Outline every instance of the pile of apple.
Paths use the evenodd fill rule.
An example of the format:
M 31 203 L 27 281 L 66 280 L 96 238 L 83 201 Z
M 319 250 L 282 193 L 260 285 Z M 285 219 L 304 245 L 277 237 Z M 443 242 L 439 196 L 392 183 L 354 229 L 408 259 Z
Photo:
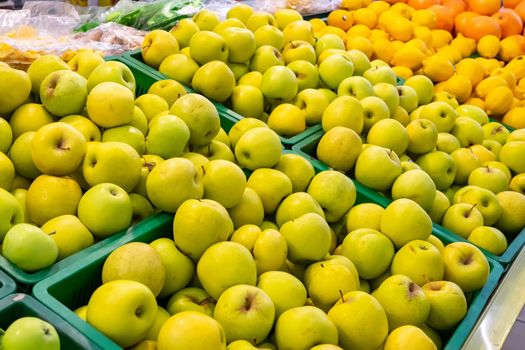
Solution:
M 4 331 L 0 328 L 0 348 L 4 350 L 36 349 L 47 350 L 60 350 L 60 339 L 58 334 L 53 325 L 37 317 L 22 317 L 10 324 L 8 328 Z
M 42 269 L 120 231 L 160 210 L 170 210 L 174 197 L 165 198 L 166 193 L 177 190 L 183 199 L 194 197 L 193 182 L 203 173 L 201 165 L 209 159 L 220 158 L 239 162 L 244 168 L 271 167 L 279 162 L 282 147 L 278 135 L 266 127 L 238 136 L 238 147 L 231 149 L 229 138 L 221 128 L 219 116 L 213 104 L 201 95 L 187 94 L 182 85 L 174 81 L 159 81 L 151 86 L 148 93 L 135 99 L 135 79 L 129 68 L 119 62 L 105 62 L 95 53 L 81 53 L 67 63 L 54 56 L 42 56 L 29 67 L 27 73 L 4 65 L 0 66 L 0 164 L 0 240 L 3 256 L 25 272 L 34 272 Z M 181 172 L 190 177 L 166 188 L 162 182 L 166 174 Z M 164 159 L 184 156 L 177 162 L 169 162 L 147 182 L 148 174 Z
M 102 266 L 101 285 L 92 294 L 86 304 L 75 310 L 76 314 L 124 348 L 137 349 L 152 347 L 160 350 L 191 349 L 376 349 L 382 346 L 386 350 L 416 348 L 420 350 L 441 348 L 440 331 L 452 330 L 467 314 L 467 295 L 482 288 L 488 279 L 490 269 L 487 258 L 471 243 L 457 242 L 445 245 L 432 234 L 432 219 L 417 203 L 409 199 L 398 199 L 385 208 L 373 203 L 356 203 L 356 187 L 347 176 L 333 169 L 316 173 L 309 162 L 295 154 L 284 154 L 276 168 L 258 168 L 247 177 L 238 165 L 224 160 L 211 160 L 204 167 L 205 176 L 193 182 L 194 199 L 187 199 L 174 206 L 173 231 L 159 231 L 151 243 L 134 242 L 123 245 L 109 254 Z M 180 158 L 172 158 L 156 166 L 151 175 L 168 163 L 183 162 Z M 165 193 L 168 199 L 178 193 Z
M 299 134 L 309 126 L 320 123 L 323 111 L 336 96 L 341 81 L 353 75 L 365 76 L 374 85 L 383 80 L 396 85 L 396 74 L 387 67 L 377 67 L 383 62 L 371 62 L 360 50 L 345 50 L 345 43 L 337 35 L 326 35 L 316 40 L 311 23 L 303 20 L 299 12 L 284 9 L 276 12 L 275 17 L 268 13 L 256 11 L 245 5 L 237 5 L 228 12 L 228 19 L 220 22 L 218 15 L 208 10 L 202 10 L 191 19 L 182 20 L 168 32 L 159 30 L 152 31 L 145 37 L 142 47 L 142 55 L 144 62 L 171 78 L 194 89 L 212 100 L 227 104 L 236 112 L 245 117 L 257 118 L 266 122 L 270 128 L 282 136 L 288 137 Z

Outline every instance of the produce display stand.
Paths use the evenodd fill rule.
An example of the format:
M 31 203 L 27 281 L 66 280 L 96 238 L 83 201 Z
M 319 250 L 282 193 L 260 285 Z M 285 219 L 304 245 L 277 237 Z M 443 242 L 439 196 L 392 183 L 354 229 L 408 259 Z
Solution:
M 0 299 L 10 294 L 15 292 L 17 287 L 15 281 L 11 279 L 8 275 L 1 271 L 0 272 Z
M 7 296 L 0 300 L 0 328 L 6 330 L 11 323 L 22 317 L 37 317 L 53 325 L 59 335 L 60 341 L 61 349 L 74 350 L 102 350 L 105 348 L 98 345 L 76 329 L 59 317 L 56 314 L 29 295 L 19 293 Z
M 93 341 L 107 349 L 121 349 L 118 346 L 94 328 L 79 318 L 72 310 L 87 304 L 90 296 L 101 283 L 101 274 L 103 265 L 107 257 L 112 251 L 126 243 L 134 241 L 148 243 L 158 238 L 167 237 L 172 238 L 172 230 L 173 214 L 162 213 L 157 215 L 146 223 L 137 227 L 131 234 L 118 240 L 111 246 L 107 246 L 81 261 L 38 283 L 33 290 L 33 295 L 45 305 L 52 309 L 68 322 L 86 335 Z M 503 272 L 502 265 L 488 257 L 491 271 L 487 282 L 482 289 L 473 293 L 466 316 L 453 332 L 441 334 L 446 342 L 445 350 L 459 349 L 465 341 L 475 325 L 491 295 L 497 286 Z M 357 184 L 357 203 L 376 202 L 377 195 L 364 190 Z M 433 229 L 433 234 L 441 240 L 445 245 L 456 241 L 453 237 Z M 313 162 L 314 169 L 318 172 L 329 169 L 327 166 Z
M 495 255 L 489 252 L 484 249 L 480 248 L 486 256 L 496 261 L 506 267 L 513 261 L 520 251 L 525 245 L 525 227 L 512 240 L 503 254 L 499 255 Z M 328 168 L 328 166 L 315 158 L 317 146 L 324 133 L 323 131 L 319 131 L 319 132 L 305 139 L 293 146 L 293 150 L 302 156 L 308 158 L 312 162 L 323 165 Z M 392 201 L 390 199 L 383 195 L 370 189 L 356 181 L 354 181 L 361 190 L 366 190 L 374 193 L 374 197 L 377 203 L 385 207 Z M 468 242 L 469 241 L 454 233 L 438 224 L 433 223 L 434 230 L 456 241 Z

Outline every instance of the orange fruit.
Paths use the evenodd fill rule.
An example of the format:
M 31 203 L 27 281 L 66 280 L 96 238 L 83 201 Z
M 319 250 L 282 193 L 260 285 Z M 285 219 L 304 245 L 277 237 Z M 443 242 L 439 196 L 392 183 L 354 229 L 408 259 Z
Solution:
M 477 16 L 479 16 L 480 15 L 474 12 L 466 11 L 456 16 L 454 20 L 454 25 L 456 33 L 460 33 L 464 34 L 465 29 L 467 28 L 467 24 L 469 20 Z
M 504 116 L 502 120 L 502 122 L 508 125 L 517 129 L 525 128 L 525 107 L 516 107 L 518 108 L 513 108 L 508 111 Z
M 442 0 L 442 5 L 449 10 L 454 18 L 459 14 L 465 12 L 467 9 L 467 4 L 462 0 Z
M 493 35 L 497 37 L 497 38 L 501 38 L 501 28 L 496 20 L 488 16 L 477 16 L 470 19 L 466 24 L 463 35 L 470 38 L 474 39 L 478 42 L 481 37 L 488 35 Z
M 450 31 L 452 31 L 454 24 L 454 20 L 450 11 L 450 10 L 442 5 L 434 5 L 430 7 L 427 9 L 433 11 L 436 15 L 437 20 L 436 22 L 435 29 L 440 29 Z
M 521 34 L 523 27 L 523 22 L 520 16 L 512 9 L 503 8 L 491 16 L 493 18 L 497 21 L 500 26 L 501 30 L 502 37 L 505 37 L 513 35 L 517 35 Z
M 440 4 L 440 1 L 438 0 L 408 0 L 407 3 L 408 5 L 417 10 L 420 9 L 426 9 L 431 6 Z
M 467 0 L 467 4 L 470 10 L 479 14 L 489 16 L 493 14 L 499 10 L 501 6 L 501 0 Z
M 328 15 L 327 22 L 329 26 L 333 26 L 341 29 L 346 32 L 353 24 L 353 19 L 352 14 L 348 11 L 340 9 L 338 9 L 333 11 Z
M 503 0 L 503 7 L 506 8 L 511 8 L 513 9 L 520 4 L 523 0 Z
M 518 15 L 519 15 L 522 20 L 525 20 L 525 1 L 523 1 L 519 3 L 514 9 Z

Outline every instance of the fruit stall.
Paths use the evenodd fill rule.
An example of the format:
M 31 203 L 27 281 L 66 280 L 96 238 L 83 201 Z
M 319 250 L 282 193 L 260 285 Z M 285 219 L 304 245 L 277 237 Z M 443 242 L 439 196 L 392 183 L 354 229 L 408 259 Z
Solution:
M 30 1 L 1 2 L 0 25 L 0 350 L 114 349 L 155 350 L 434 350 L 525 349 L 525 0 L 284 0 Z

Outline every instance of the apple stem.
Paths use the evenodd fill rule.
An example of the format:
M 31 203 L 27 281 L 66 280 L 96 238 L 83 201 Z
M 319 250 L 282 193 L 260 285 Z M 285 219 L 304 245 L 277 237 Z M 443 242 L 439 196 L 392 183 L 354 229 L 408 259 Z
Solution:
M 476 207 L 477 203 L 473 204 L 472 206 L 465 217 L 467 217 L 467 219 L 470 215 L 473 209 Z
M 341 299 L 343 303 L 345 302 L 343 293 L 341 289 L 340 288 L 339 292 Z
M 213 298 L 212 300 L 211 297 L 208 297 L 204 299 L 197 304 L 201 306 L 204 305 L 209 302 L 213 302 Z

